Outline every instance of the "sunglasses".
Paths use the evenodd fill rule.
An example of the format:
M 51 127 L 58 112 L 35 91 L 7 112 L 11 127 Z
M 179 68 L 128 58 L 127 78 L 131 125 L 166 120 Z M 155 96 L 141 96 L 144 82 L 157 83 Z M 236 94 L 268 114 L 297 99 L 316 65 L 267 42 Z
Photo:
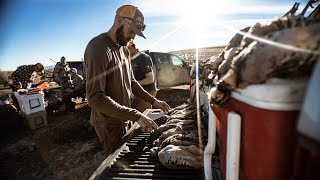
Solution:
M 146 27 L 146 26 L 143 22 L 139 21 L 136 21 L 131 18 L 125 17 L 121 17 L 123 18 L 130 24 L 134 25 L 135 27 L 141 31 L 144 31 Z M 127 20 L 125 19 L 128 19 L 132 21 L 131 23 Z

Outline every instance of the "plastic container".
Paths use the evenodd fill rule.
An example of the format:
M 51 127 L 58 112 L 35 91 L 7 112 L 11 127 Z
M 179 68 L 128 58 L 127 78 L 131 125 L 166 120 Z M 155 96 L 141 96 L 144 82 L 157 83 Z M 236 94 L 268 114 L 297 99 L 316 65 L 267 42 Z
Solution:
M 21 113 L 24 118 L 24 124 L 32 130 L 45 126 L 48 124 L 47 121 L 47 115 L 46 111 L 40 111 L 35 113 L 29 114 Z
M 144 114 L 150 118 L 154 120 L 162 117 L 163 115 L 164 117 L 164 112 L 160 109 L 147 109 L 142 113 Z
M 29 115 L 29 114 L 45 110 L 44 99 L 44 94 L 41 90 L 39 93 L 35 94 L 28 95 L 24 94 L 20 95 L 17 93 L 15 93 L 16 98 L 17 98 L 20 109 L 24 114 Z
M 294 162 L 294 172 L 292 180 L 297 180 L 306 179 L 304 180 L 320 179 L 320 173 L 319 169 L 320 165 L 320 106 L 320 96 L 318 95 L 320 91 L 320 58 L 319 58 L 315 67 L 313 70 L 313 74 L 311 77 L 310 82 L 306 94 L 302 109 L 301 110 L 297 126 L 298 138 L 298 142 L 297 140 Z
M 46 83 L 48 82 L 44 82 L 37 86 L 37 88 L 38 88 L 42 91 L 49 87 L 50 86 Z
M 289 179 L 292 172 L 292 168 L 295 140 L 296 142 L 296 123 L 303 99 L 305 90 L 308 83 L 306 79 L 291 80 L 271 79 L 267 83 L 259 85 L 252 85 L 244 89 L 234 91 L 226 104 L 220 107 L 210 106 L 216 117 L 216 128 L 219 139 L 219 146 L 221 169 L 223 180 L 227 177 L 234 177 L 238 176 L 240 180 L 278 180 Z M 230 123 L 230 114 L 236 114 L 240 115 L 240 125 L 236 132 L 241 132 L 239 141 L 240 147 L 235 147 L 240 149 L 239 155 L 232 155 L 239 158 L 228 161 L 226 154 L 234 152 L 238 152 L 238 149 L 231 149 L 235 146 L 228 147 L 229 143 L 235 139 L 239 138 L 238 135 L 232 137 L 231 127 L 228 127 L 228 116 Z M 232 163 L 239 164 L 238 169 L 232 169 Z

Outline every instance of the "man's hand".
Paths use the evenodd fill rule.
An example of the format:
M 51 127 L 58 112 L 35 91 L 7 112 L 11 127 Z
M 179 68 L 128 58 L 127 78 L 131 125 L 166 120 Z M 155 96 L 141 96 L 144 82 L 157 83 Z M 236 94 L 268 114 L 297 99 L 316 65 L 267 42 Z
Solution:
M 152 119 L 143 114 L 142 114 L 140 118 L 137 122 L 140 126 L 141 130 L 144 132 L 149 132 L 149 134 L 152 130 L 157 128 L 158 126 Z
M 165 112 L 169 112 L 170 108 L 170 107 L 165 101 L 161 101 L 156 99 L 154 103 L 152 105 L 153 107 L 161 109 Z

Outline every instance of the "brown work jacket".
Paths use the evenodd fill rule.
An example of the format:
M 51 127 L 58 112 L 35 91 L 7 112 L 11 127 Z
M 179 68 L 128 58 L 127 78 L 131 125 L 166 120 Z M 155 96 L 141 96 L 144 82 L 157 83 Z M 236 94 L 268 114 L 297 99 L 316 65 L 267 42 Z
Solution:
M 84 56 L 87 77 L 86 90 L 88 102 L 88 105 L 92 108 L 91 113 L 90 121 L 92 125 L 101 127 L 106 125 L 106 122 L 109 127 L 116 126 L 126 126 L 128 120 L 137 121 L 141 117 L 141 113 L 135 109 L 130 108 L 131 106 L 131 93 L 150 103 L 154 98 L 143 89 L 135 79 L 131 68 L 129 52 L 127 48 L 123 46 L 116 45 L 106 33 L 102 33 L 91 40 L 87 45 Z

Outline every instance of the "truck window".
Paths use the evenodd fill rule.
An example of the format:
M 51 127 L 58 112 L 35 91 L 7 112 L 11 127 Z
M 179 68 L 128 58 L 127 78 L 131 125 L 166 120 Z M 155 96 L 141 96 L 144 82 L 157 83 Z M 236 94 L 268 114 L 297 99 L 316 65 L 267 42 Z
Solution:
M 170 55 L 171 60 L 172 64 L 178 66 L 182 66 L 183 64 L 183 62 L 178 56 L 174 55 Z
M 169 63 L 169 60 L 166 54 L 155 54 L 155 56 L 154 54 L 155 58 L 160 64 L 165 63 Z

